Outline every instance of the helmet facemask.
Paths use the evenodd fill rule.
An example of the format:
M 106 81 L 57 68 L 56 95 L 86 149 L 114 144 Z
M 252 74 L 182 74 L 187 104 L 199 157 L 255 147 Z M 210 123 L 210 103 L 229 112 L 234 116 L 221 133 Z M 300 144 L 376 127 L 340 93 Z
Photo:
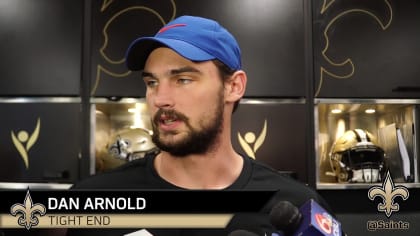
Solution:
M 371 142 L 372 135 L 366 131 L 360 130 L 347 131 L 343 136 L 339 138 L 333 146 L 330 156 L 330 163 L 338 182 L 363 183 L 372 183 L 381 181 L 385 170 L 385 155 L 383 149 Z M 347 133 L 351 131 L 354 135 Z

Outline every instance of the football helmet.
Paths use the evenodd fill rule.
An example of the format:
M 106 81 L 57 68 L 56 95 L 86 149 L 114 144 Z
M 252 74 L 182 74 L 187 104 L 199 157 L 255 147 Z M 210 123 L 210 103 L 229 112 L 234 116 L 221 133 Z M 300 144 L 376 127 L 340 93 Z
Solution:
M 110 145 L 108 149 L 109 153 L 116 158 L 125 160 L 130 161 L 136 159 L 142 158 L 148 153 L 153 152 L 157 152 L 158 150 L 154 143 L 152 141 L 151 136 L 147 130 L 139 128 L 134 129 L 126 129 L 121 131 L 116 134 L 115 139 L 114 137 L 115 142 Z
M 381 181 L 385 171 L 385 154 L 383 149 L 377 145 L 374 136 L 366 130 L 358 129 L 346 131 L 343 135 L 336 140 L 332 146 L 329 156 L 330 164 L 334 174 L 336 177 L 338 182 L 349 182 L 368 183 L 379 182 Z

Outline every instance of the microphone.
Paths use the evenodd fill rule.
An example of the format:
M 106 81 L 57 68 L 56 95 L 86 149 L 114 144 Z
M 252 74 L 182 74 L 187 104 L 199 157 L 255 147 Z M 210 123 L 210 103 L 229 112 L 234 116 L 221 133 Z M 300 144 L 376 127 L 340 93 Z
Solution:
M 245 230 L 236 230 L 232 231 L 232 232 L 227 235 L 229 236 L 258 236 L 258 235 L 252 232 Z
M 285 236 L 342 236 L 341 223 L 335 219 L 323 208 L 314 200 L 310 199 L 298 209 L 298 208 L 288 201 L 281 201 L 272 208 L 269 215 L 271 224 L 278 230 L 282 231 Z M 274 233 L 273 236 L 279 234 Z

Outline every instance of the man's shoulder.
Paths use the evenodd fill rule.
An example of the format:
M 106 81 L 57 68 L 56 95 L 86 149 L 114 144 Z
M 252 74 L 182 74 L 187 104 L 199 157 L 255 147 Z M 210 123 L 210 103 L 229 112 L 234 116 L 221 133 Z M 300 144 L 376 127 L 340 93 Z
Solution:
M 286 182 L 287 184 L 288 182 L 297 183 L 298 185 L 302 185 L 301 184 L 298 180 L 294 178 L 293 174 L 289 173 L 290 172 L 281 171 L 277 170 L 266 164 L 255 160 L 251 160 L 252 165 L 253 179 L 264 181 L 266 183 L 272 183 L 276 185 L 282 185 Z
M 274 204 L 280 201 L 289 201 L 294 205 L 299 207 L 311 199 L 316 201 L 328 211 L 332 212 L 329 205 L 316 189 L 301 181 L 292 177 L 292 176 L 283 172 L 278 171 L 262 163 L 255 161 L 254 164 L 254 177 L 253 177 L 255 184 L 276 190 L 276 193 L 273 197 L 271 202 L 267 204 L 265 210 L 268 211 L 272 208 L 273 204 Z
M 76 183 L 72 187 L 72 189 L 111 189 L 129 187 L 133 180 L 140 179 L 143 177 L 141 176 L 149 173 L 147 170 L 147 158 L 137 159 L 138 160 L 131 161 L 113 169 L 108 170 L 101 172 L 95 174 L 87 177 Z
M 313 199 L 318 200 L 320 197 L 316 190 L 305 183 L 295 178 L 288 173 L 276 170 L 269 166 L 263 163 L 257 161 L 253 161 L 253 174 L 251 179 L 249 183 L 249 187 L 253 188 L 266 189 L 272 189 L 278 191 L 278 194 L 280 194 L 281 198 L 288 199 L 293 199 L 297 200 L 297 203 L 302 203 L 302 202 L 312 198 Z

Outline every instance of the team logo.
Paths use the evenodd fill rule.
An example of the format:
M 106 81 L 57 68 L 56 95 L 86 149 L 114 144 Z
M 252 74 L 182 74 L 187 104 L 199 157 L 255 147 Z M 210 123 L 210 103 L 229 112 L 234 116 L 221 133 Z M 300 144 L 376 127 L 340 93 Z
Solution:
M 316 222 L 322 231 L 327 234 L 331 234 L 332 230 L 332 217 L 329 215 L 325 213 L 323 214 L 316 213 L 315 216 Z
M 162 33 L 170 29 L 178 27 L 187 26 L 186 24 L 175 24 L 171 25 L 164 27 L 159 30 L 158 34 Z
M 27 131 L 23 130 L 19 131 L 16 136 L 15 131 L 11 131 L 11 137 L 15 146 L 24 162 L 26 169 L 30 168 L 29 167 L 29 159 L 28 152 L 30 149 L 36 142 L 39 136 L 40 130 L 40 118 L 38 118 L 36 126 L 34 130 L 30 136 Z
M 388 219 L 392 214 L 392 212 L 399 212 L 399 204 L 393 201 L 397 197 L 401 197 L 404 201 L 408 199 L 409 195 L 409 192 L 407 188 L 403 186 L 395 186 L 390 174 L 389 170 L 388 170 L 382 186 L 374 186 L 369 189 L 368 194 L 369 199 L 373 201 L 377 197 L 382 198 L 382 203 L 379 203 L 377 208 L 379 212 L 384 212 Z
M 15 217 L 19 215 L 17 223 L 21 226 L 25 227 L 28 231 L 32 226 L 34 226 L 38 225 L 39 221 L 38 216 L 44 216 L 46 213 L 46 207 L 42 204 L 36 203 L 38 204 L 33 204 L 33 202 L 28 189 L 25 199 L 23 204 L 17 203 L 12 206 L 10 210 L 10 214 Z
M 256 136 L 253 132 L 247 132 L 244 137 L 238 132 L 238 139 L 240 144 L 242 148 L 246 153 L 249 156 L 255 159 L 256 159 L 256 153 L 257 151 L 261 146 L 264 142 L 266 136 L 267 130 L 267 122 L 265 119 L 264 125 L 261 132 L 258 137 L 257 139 Z

